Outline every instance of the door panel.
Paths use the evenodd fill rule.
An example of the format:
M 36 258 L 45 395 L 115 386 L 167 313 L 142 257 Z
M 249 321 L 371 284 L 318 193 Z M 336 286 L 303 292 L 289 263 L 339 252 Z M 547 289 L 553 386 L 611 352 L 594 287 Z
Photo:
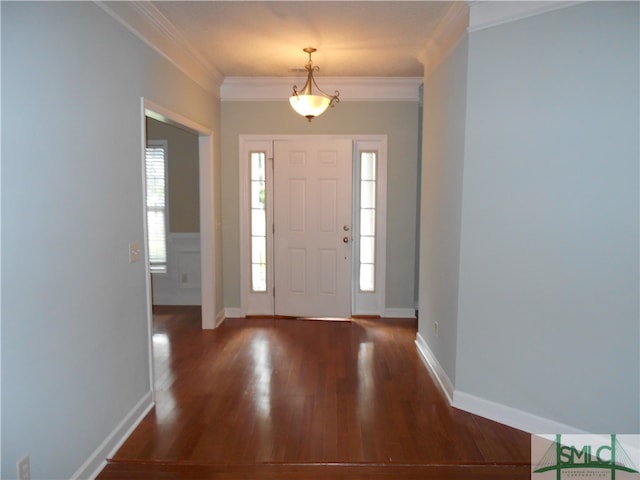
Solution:
M 351 313 L 351 239 L 352 203 L 352 142 L 348 139 L 334 139 L 326 141 L 275 141 L 274 146 L 274 200 L 275 314 L 280 315 L 311 317 L 349 317 Z

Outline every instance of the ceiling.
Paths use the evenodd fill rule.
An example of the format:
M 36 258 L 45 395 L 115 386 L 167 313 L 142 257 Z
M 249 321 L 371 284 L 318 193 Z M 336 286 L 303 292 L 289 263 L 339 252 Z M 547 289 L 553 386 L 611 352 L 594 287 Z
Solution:
M 151 2 L 157 16 L 188 44 L 193 51 L 224 77 L 284 77 L 298 74 L 309 57 L 301 50 L 309 45 L 318 49 L 313 55 L 313 62 L 320 67 L 320 74 L 324 76 L 369 77 L 422 77 L 425 69 L 418 58 L 454 1 L 352 1 L 159 1 Z
M 97 5 L 175 65 L 202 87 L 224 99 L 247 100 L 264 100 L 280 98 L 282 86 L 292 79 L 304 77 L 304 66 L 309 58 L 302 48 L 313 47 L 319 49 L 313 55 L 313 63 L 320 68 L 320 76 L 332 78 L 332 85 L 352 99 L 406 100 L 415 96 L 417 82 L 429 74 L 467 32 L 472 32 L 577 4 L 584 0 L 538 0 L 524 1 L 502 0 L 379 0 L 375 1 L 345 0 L 288 1 L 202 0 L 167 1 L 163 0 L 94 0 Z

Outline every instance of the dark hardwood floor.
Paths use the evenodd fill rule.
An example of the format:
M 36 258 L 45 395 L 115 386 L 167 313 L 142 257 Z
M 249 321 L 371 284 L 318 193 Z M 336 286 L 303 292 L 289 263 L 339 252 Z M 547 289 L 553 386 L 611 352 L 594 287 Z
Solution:
M 200 330 L 200 309 L 192 307 L 157 307 L 154 313 L 154 349 L 157 404 L 108 463 L 98 479 L 301 479 L 323 478 L 350 479 L 530 479 L 530 435 L 450 407 L 420 359 L 415 348 L 416 321 L 401 319 L 335 321 L 280 319 L 228 319 L 215 331 Z

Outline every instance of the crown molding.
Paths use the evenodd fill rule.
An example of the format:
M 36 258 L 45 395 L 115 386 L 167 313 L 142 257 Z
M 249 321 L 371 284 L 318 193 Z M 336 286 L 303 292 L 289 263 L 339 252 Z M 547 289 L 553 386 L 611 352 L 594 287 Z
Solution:
M 499 1 L 474 0 L 469 2 L 469 32 L 473 32 L 537 15 L 573 6 L 584 2 L 580 1 Z
M 466 33 L 469 22 L 469 7 L 465 1 L 457 1 L 451 3 L 445 14 L 437 25 L 422 51 L 418 54 L 418 59 L 424 66 L 424 77 L 427 78 L 447 55 L 451 52 Z
M 223 100 L 274 100 L 283 98 L 282 87 L 287 83 L 288 89 L 300 79 L 296 77 L 226 77 L 191 45 L 171 22 L 150 1 L 111 1 L 95 0 L 94 3 L 205 89 Z M 425 79 L 453 49 L 464 36 L 467 31 L 472 32 L 579 4 L 585 1 L 513 1 L 472 0 L 452 2 L 417 58 L 424 66 Z M 341 100 L 413 101 L 418 99 L 417 89 L 422 80 L 411 77 L 396 78 L 368 77 L 323 77 L 322 82 L 341 92 Z
M 168 19 L 149 1 L 103 1 L 95 0 L 96 5 L 107 13 L 152 48 L 163 56 L 203 88 L 217 96 L 224 76 L 188 42 Z
M 336 90 L 340 91 L 340 101 L 419 101 L 419 86 L 424 80 L 420 77 L 321 77 L 317 79 L 324 90 L 330 93 Z M 292 93 L 293 85 L 303 86 L 305 80 L 300 77 L 226 77 L 220 88 L 220 96 L 222 101 L 266 101 L 287 99 Z

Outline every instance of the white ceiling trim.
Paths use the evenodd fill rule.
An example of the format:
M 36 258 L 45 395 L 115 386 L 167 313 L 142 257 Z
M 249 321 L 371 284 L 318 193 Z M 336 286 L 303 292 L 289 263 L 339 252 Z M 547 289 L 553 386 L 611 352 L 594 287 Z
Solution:
M 95 1 L 97 5 L 155 50 L 162 55 L 193 80 L 208 91 L 217 96 L 224 76 L 194 48 L 162 13 L 149 2 L 141 1 L 108 1 Z
M 446 13 L 438 24 L 425 46 L 418 56 L 418 60 L 424 65 L 424 77 L 427 78 L 435 69 L 439 64 L 454 48 L 464 36 L 467 30 L 469 23 L 469 8 L 466 2 L 452 2 Z
M 469 32 L 472 32 L 518 20 L 583 3 L 583 1 L 510 1 L 506 2 L 498 1 L 469 1 Z
M 340 101 L 419 101 L 419 87 L 424 80 L 420 77 L 319 77 L 315 79 L 324 91 L 332 95 L 336 89 L 340 92 Z M 294 84 L 302 88 L 306 80 L 301 77 L 225 77 L 220 90 L 221 101 L 259 101 L 284 100 L 291 96 Z

